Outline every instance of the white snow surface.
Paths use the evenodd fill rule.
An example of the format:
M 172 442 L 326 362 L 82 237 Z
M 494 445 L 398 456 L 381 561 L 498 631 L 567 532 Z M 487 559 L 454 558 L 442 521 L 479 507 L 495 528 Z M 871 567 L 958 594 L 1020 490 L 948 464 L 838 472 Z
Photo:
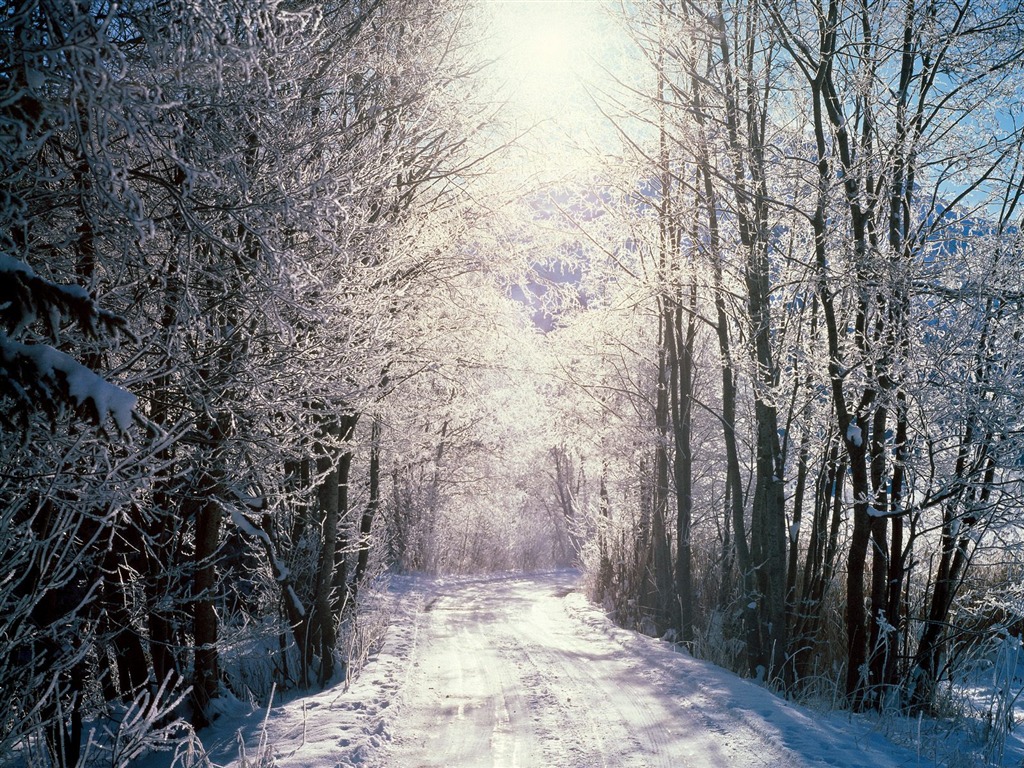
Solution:
M 746 766 L 864 768 L 925 767 L 934 763 L 910 749 L 893 745 L 869 721 L 841 714 L 822 714 L 782 700 L 763 687 L 673 649 L 672 645 L 616 627 L 579 592 L 577 572 L 455 579 L 401 578 L 392 594 L 395 606 L 384 644 L 352 684 L 294 700 L 241 720 L 228 714 L 202 735 L 215 765 L 253 765 L 261 742 L 272 752 L 277 768 L 368 766 L 372 768 L 480 767 L 567 768 L 684 766 L 688 768 L 742 768 Z M 248 764 L 238 758 L 238 740 L 244 741 Z

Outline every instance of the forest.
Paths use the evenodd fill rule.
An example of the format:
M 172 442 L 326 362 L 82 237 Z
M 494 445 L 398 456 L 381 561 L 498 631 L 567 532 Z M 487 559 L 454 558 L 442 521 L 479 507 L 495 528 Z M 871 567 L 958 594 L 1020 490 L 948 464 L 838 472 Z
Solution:
M 578 567 L 591 598 L 623 626 L 665 639 L 795 699 L 825 695 L 847 708 L 941 717 L 958 666 L 1024 630 L 1024 235 L 1024 8 L 998 0 L 669 0 L 596 3 L 602 29 L 544 74 L 504 65 L 510 43 L 493 4 L 474 0 L 16 0 L 0 10 L 0 752 L 32 766 L 124 765 L 210 725 L 225 698 L 265 705 L 275 691 L 319 690 L 355 674 L 377 640 L 371 600 L 395 571 L 455 574 Z M 585 103 L 586 131 L 563 102 L 564 124 L 530 110 L 569 94 Z

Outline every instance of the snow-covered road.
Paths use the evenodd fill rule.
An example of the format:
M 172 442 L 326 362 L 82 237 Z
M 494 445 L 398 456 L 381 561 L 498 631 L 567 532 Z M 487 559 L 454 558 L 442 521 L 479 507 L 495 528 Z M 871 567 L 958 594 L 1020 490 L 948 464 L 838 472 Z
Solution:
M 579 591 L 577 572 L 467 578 L 395 577 L 387 594 L 373 593 L 376 608 L 363 614 L 362 622 L 389 620 L 385 641 L 353 681 L 308 695 L 292 694 L 255 713 L 243 703 L 226 701 L 222 717 L 201 733 L 202 745 L 181 744 L 138 763 L 134 768 L 273 766 L 277 768 L 586 768 L 605 767 L 742 768 L 761 765 L 776 768 L 923 768 L 982 765 L 980 754 L 956 723 L 907 721 L 812 710 L 784 701 L 757 684 L 675 650 L 670 644 L 617 627 Z M 998 765 L 1018 767 L 1024 750 L 1015 746 Z M 895 746 L 884 732 L 898 733 L 904 744 L 921 743 L 921 749 Z M 376 636 L 380 624 L 362 629 Z
M 752 766 L 778 768 L 929 768 L 935 763 L 909 749 L 895 746 L 882 735 L 880 721 L 813 711 L 784 701 L 754 683 L 673 649 L 669 644 L 614 626 L 578 589 L 576 572 L 468 578 L 396 577 L 386 600 L 391 621 L 384 644 L 351 684 L 276 703 L 268 710 L 249 714 L 226 712 L 201 738 L 210 766 L 272 765 L 276 768 L 593 768 L 600 767 L 746 768 Z M 164 752 L 140 764 L 139 768 L 168 768 L 171 756 Z
M 671 650 L 667 645 L 614 627 L 577 592 L 574 573 L 437 583 L 424 598 L 393 716 L 393 738 L 365 756 L 370 764 L 399 768 L 508 766 L 651 767 L 738 768 L 742 766 L 891 766 L 928 765 L 911 753 L 895 748 L 875 733 L 819 717 L 784 702 L 758 686 Z
M 563 600 L 571 590 L 565 578 L 550 580 L 495 580 L 464 584 L 428 603 L 429 617 L 422 622 L 403 704 L 402 723 L 389 764 L 396 766 L 479 766 L 485 764 L 508 766 L 668 766 L 672 756 L 682 756 L 686 730 L 656 693 L 639 660 L 594 637 L 591 642 L 580 635 L 580 623 L 566 612 Z M 715 759 L 706 765 L 726 765 L 725 754 L 710 738 L 700 751 Z

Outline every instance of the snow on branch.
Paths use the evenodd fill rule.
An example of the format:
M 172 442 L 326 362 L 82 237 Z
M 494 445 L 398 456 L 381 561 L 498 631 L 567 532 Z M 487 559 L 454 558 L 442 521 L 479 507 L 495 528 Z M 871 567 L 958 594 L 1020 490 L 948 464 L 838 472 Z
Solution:
M 30 327 L 41 320 L 54 343 L 58 342 L 61 321 L 69 317 L 90 336 L 117 335 L 125 329 L 125 320 L 100 308 L 86 289 L 77 285 L 62 285 L 40 277 L 26 262 L 0 252 L 0 395 L 7 395 L 29 412 L 39 409 L 55 418 L 68 405 L 88 413 L 101 426 L 110 418 L 122 433 L 128 429 L 137 400 L 134 395 L 113 384 L 69 355 L 46 343 L 24 343 L 17 338 Z
M 41 277 L 26 263 L 5 253 L 0 253 L 0 320 L 11 336 L 16 337 L 36 321 L 44 321 L 50 336 L 56 341 L 58 337 L 61 317 L 70 317 L 88 334 L 95 337 L 105 334 L 116 335 L 127 330 L 124 319 L 99 307 L 86 289 L 77 285 L 62 285 Z
M 6 334 L 0 332 L 0 392 L 5 391 L 26 406 L 37 406 L 53 416 L 60 411 L 62 403 L 69 402 L 82 409 L 87 409 L 100 425 L 110 417 L 122 433 L 128 429 L 137 400 L 135 395 L 109 382 L 67 354 L 44 344 L 25 344 L 11 340 Z

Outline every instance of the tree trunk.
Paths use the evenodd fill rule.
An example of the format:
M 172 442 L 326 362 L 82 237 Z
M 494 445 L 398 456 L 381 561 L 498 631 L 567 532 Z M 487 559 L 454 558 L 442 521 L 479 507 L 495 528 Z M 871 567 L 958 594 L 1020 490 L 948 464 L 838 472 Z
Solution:
M 744 275 L 747 291 L 747 324 L 750 331 L 749 354 L 754 366 L 753 387 L 756 434 L 754 492 L 751 510 L 750 547 L 758 594 L 759 665 L 767 675 L 786 674 L 786 588 L 787 578 L 784 461 L 779 440 L 778 417 L 772 392 L 777 383 L 772 341 L 767 206 L 768 197 L 763 155 L 763 118 L 767 110 L 762 93 L 755 87 L 756 27 L 760 22 L 760 11 L 755 1 L 747 10 L 744 42 L 734 54 L 724 23 L 717 28 L 724 83 L 724 115 L 733 177 L 731 181 L 740 240 L 746 253 Z M 725 19 L 724 3 L 717 1 L 718 18 Z
M 130 531 L 116 532 L 104 557 L 101 599 L 101 618 L 109 629 L 109 644 L 117 671 L 117 690 L 111 693 L 125 703 L 130 703 L 148 681 L 149 670 L 144 648 L 139 636 L 139 628 L 135 627 L 127 604 L 126 585 L 119 562 L 131 554 L 121 543 Z M 133 560 L 137 555 L 132 554 Z
M 910 703 L 913 712 L 930 712 L 935 697 L 935 687 L 938 681 L 948 615 L 953 599 L 958 588 L 960 571 L 967 560 L 967 537 L 957 537 L 953 530 L 957 520 L 950 503 L 944 509 L 942 540 L 942 549 L 939 566 L 936 574 L 927 618 L 914 660 L 914 667 L 910 676 Z
M 351 450 L 346 450 L 339 459 L 336 472 L 337 473 L 339 525 L 336 535 L 332 598 L 332 611 L 336 617 L 340 617 L 351 605 L 351 601 L 354 596 L 353 586 L 349 582 L 348 556 L 349 540 L 347 529 L 343 523 L 347 521 L 350 504 L 349 497 L 351 471 L 353 456 Z M 347 435 L 346 441 L 350 439 L 355 425 L 355 421 L 349 421 L 354 417 L 343 417 L 342 434 Z
M 934 704 L 935 688 L 938 679 L 948 618 L 955 596 L 962 583 L 963 574 L 970 560 L 971 531 L 976 521 L 970 508 L 958 514 L 962 496 L 958 493 L 943 507 L 943 521 L 941 534 L 942 552 L 930 603 L 928 616 L 918 647 L 910 677 L 910 704 L 913 711 L 928 712 Z M 991 436 L 987 436 L 980 446 L 973 446 L 973 423 L 967 429 L 958 459 L 958 477 L 965 477 L 968 453 L 974 448 L 981 454 L 977 466 L 985 466 L 985 473 L 980 490 L 975 488 L 967 492 L 967 507 L 988 505 L 995 474 L 995 463 L 989 451 Z
M 193 578 L 193 633 L 195 644 L 192 696 L 193 709 L 192 718 L 193 726 L 200 728 L 210 725 L 209 704 L 218 696 L 219 682 L 219 666 L 217 645 L 218 633 L 218 618 L 214 603 L 216 584 L 215 556 L 219 548 L 222 513 L 221 503 L 214 497 L 215 489 L 211 483 L 203 483 L 200 487 L 204 489 L 205 500 L 200 502 L 196 520 L 194 561 L 197 566 Z
M 333 455 L 334 447 L 340 434 L 340 426 L 337 417 L 327 415 L 321 427 L 323 439 L 316 459 L 317 475 L 322 478 L 317 490 L 317 500 L 322 529 L 320 550 L 313 593 L 312 612 L 307 641 L 311 644 L 310 655 L 314 653 L 319 656 L 318 684 L 323 688 L 334 675 L 334 653 L 336 630 L 332 600 L 335 573 L 340 511 L 338 461 Z
M 868 512 L 870 487 L 865 464 L 865 447 L 848 437 L 846 441 L 851 471 L 851 491 L 854 499 L 853 508 L 853 526 L 847 558 L 847 608 L 845 620 L 848 646 L 847 655 L 846 695 L 855 709 L 861 709 L 869 702 L 868 653 L 868 637 L 865 583 L 867 568 L 867 557 L 871 534 L 871 518 Z M 866 424 L 857 428 L 866 431 Z
M 371 543 L 371 534 L 373 522 L 379 506 L 380 492 L 380 446 L 381 418 L 377 416 L 372 420 L 369 468 L 369 497 L 360 522 L 360 538 L 353 584 L 353 596 L 365 577 L 368 566 Z
M 690 310 L 684 335 L 681 307 L 675 306 L 671 309 L 669 337 L 673 431 L 675 451 L 673 466 L 677 505 L 676 525 L 677 547 L 675 570 L 675 587 L 679 616 L 678 625 L 680 641 L 688 643 L 694 639 L 694 599 L 692 581 L 691 531 L 693 496 L 692 489 L 693 456 L 691 443 L 694 366 L 693 354 L 696 331 L 696 284 L 692 283 L 690 294 Z
M 808 678 L 814 673 L 814 660 L 826 592 L 833 578 L 839 530 L 843 511 L 843 486 L 846 473 L 846 457 L 835 437 L 829 439 L 830 447 L 820 468 L 816 487 L 814 513 L 804 569 L 804 583 L 798 608 L 794 633 L 794 667 L 797 680 Z

